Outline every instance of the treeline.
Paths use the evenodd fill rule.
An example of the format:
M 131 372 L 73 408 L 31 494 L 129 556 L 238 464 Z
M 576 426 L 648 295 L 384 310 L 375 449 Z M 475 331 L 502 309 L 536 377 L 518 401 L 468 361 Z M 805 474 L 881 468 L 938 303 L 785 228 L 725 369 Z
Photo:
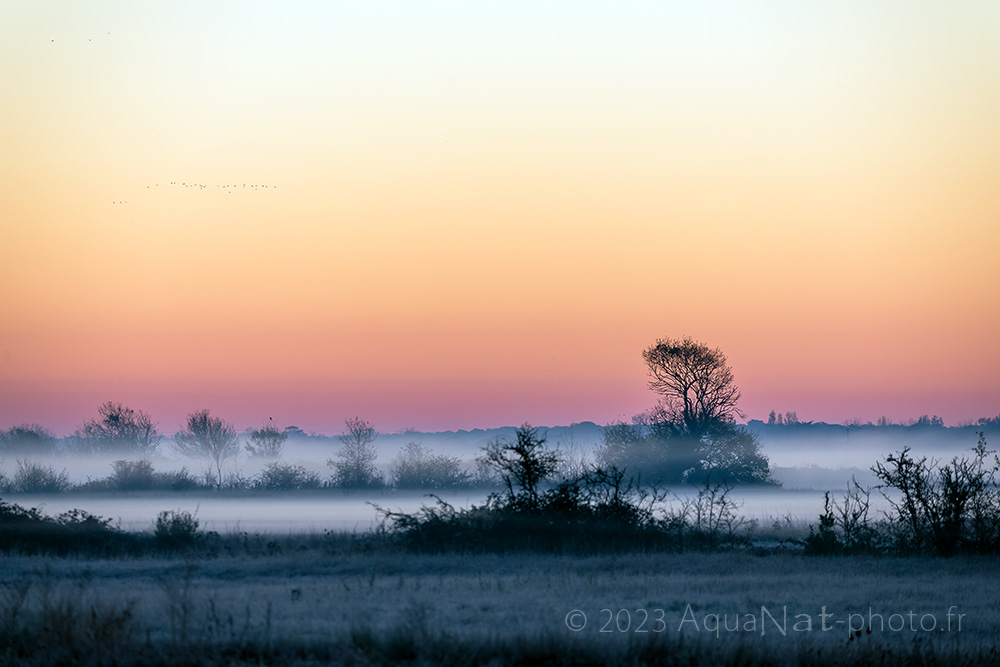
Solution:
M 89 454 L 122 456 L 132 458 L 150 458 L 160 453 L 163 436 L 149 414 L 114 401 L 108 401 L 99 406 L 97 417 L 86 421 L 69 437 L 58 439 L 49 429 L 37 424 L 22 424 L 0 431 L 0 455 L 52 456 L 58 454 L 84 455 Z M 250 456 L 278 456 L 288 435 L 272 425 L 249 431 L 246 442 L 241 445 L 240 438 L 233 424 L 210 414 L 210 410 L 202 410 L 187 415 L 185 427 L 174 435 L 171 447 L 179 453 L 187 455 L 228 458 L 240 453 L 243 447 Z
M 260 472 L 247 476 L 236 469 L 222 471 L 222 475 L 210 468 L 199 475 L 191 472 L 186 466 L 176 470 L 159 471 L 149 459 L 111 461 L 111 472 L 107 477 L 74 484 L 65 469 L 60 470 L 51 464 L 19 459 L 10 472 L 0 471 L 0 493 L 29 494 L 46 494 L 70 492 L 198 491 L 210 490 L 249 491 L 253 490 L 280 491 L 322 489 L 392 488 L 399 489 L 443 490 L 469 489 L 496 486 L 495 478 L 469 473 L 460 459 L 437 454 L 417 443 L 411 443 L 390 463 L 388 479 L 380 473 L 365 480 L 366 486 L 356 486 L 357 478 L 346 478 L 336 472 L 326 476 L 300 465 L 278 461 L 264 463 Z
M 796 412 L 792 411 L 781 413 L 772 410 L 766 421 L 760 420 L 749 420 L 748 425 L 752 426 L 818 428 L 852 429 L 863 428 L 869 429 L 876 428 L 898 428 L 919 429 L 931 427 L 936 428 L 965 429 L 1000 429 L 1000 414 L 994 417 L 984 417 L 959 423 L 953 426 L 946 426 L 943 418 L 936 415 L 922 415 L 916 418 L 912 418 L 895 422 L 883 415 L 875 421 L 863 421 L 857 418 L 847 420 L 839 424 L 830 424 L 822 422 L 804 421 L 799 420 Z
M 971 455 L 956 457 L 945 464 L 913 456 L 908 448 L 889 455 L 872 467 L 880 485 L 865 489 L 854 481 L 839 500 L 827 493 L 824 511 L 804 536 L 791 524 L 764 531 L 771 546 L 760 546 L 762 530 L 757 521 L 741 515 L 730 484 L 708 478 L 689 495 L 668 497 L 667 487 L 645 482 L 615 467 L 587 465 L 572 477 L 559 474 L 560 457 L 538 430 L 524 424 L 511 439 L 498 439 L 485 448 L 481 461 L 499 481 L 499 488 L 480 503 L 459 509 L 441 500 L 410 514 L 377 508 L 383 519 L 382 528 L 368 535 L 371 544 L 422 552 L 557 552 L 578 553 L 646 551 L 689 551 L 789 549 L 816 556 L 887 555 L 1000 555 L 1000 460 L 982 433 Z M 55 552 L 94 551 L 109 553 L 152 548 L 171 551 L 218 547 L 220 536 L 203 533 L 192 514 L 166 511 L 157 517 L 152 537 L 127 535 L 100 518 L 75 510 L 55 517 L 0 501 L 0 550 Z M 115 465 L 119 483 L 128 484 L 130 479 L 154 480 L 156 473 L 139 464 Z M 876 516 L 870 510 L 872 492 L 884 495 L 890 509 Z

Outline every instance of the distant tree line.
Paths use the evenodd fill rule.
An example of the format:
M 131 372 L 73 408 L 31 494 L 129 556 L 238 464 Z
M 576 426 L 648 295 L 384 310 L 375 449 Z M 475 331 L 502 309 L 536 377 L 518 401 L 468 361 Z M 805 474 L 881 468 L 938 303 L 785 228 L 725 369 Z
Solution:
M 790 411 L 783 414 L 772 410 L 769 414 L 766 421 L 758 420 L 750 420 L 750 425 L 758 424 L 770 427 L 796 427 L 800 428 L 840 426 L 848 428 L 864 428 L 868 429 L 881 428 L 947 428 L 973 430 L 978 429 L 1000 429 L 1000 414 L 994 417 L 982 417 L 977 419 L 960 422 L 951 427 L 946 426 L 943 417 L 925 414 L 918 417 L 894 422 L 884 415 L 873 421 L 863 421 L 858 418 L 848 419 L 839 424 L 829 424 L 821 422 L 805 421 L 800 421 L 795 411 Z
M 800 421 L 794 411 L 770 412 L 766 423 L 752 419 L 747 426 L 738 426 L 740 392 L 724 352 L 687 337 L 660 339 L 641 353 L 648 373 L 648 385 L 659 399 L 653 407 L 627 421 L 622 419 L 606 425 L 592 459 L 603 469 L 614 468 L 633 478 L 656 484 L 700 484 L 709 480 L 731 484 L 773 484 L 769 461 L 762 451 L 759 433 L 771 428 L 797 432 L 801 429 L 827 429 L 902 428 L 883 417 L 875 424 L 852 420 L 839 427 Z M 387 466 L 378 466 L 377 432 L 371 423 L 358 417 L 347 418 L 338 448 L 326 461 L 331 477 L 319 484 L 347 489 L 408 488 L 441 489 L 500 483 L 489 449 L 469 465 L 458 458 L 435 453 L 418 442 L 409 442 Z M 270 461 L 268 489 L 283 485 L 307 488 L 314 486 L 313 476 L 277 463 L 289 438 L 311 437 L 292 425 L 281 430 L 270 420 L 263 426 L 240 435 L 233 424 L 202 409 L 188 415 L 184 427 L 172 437 L 170 447 L 187 458 L 208 460 L 213 468 L 202 477 L 218 488 L 250 484 L 228 466 L 241 455 Z M 148 413 L 110 400 L 99 406 L 97 417 L 86 421 L 61 444 L 50 431 L 37 424 L 21 424 L 0 432 L 0 455 L 20 460 L 63 452 L 120 456 L 122 460 L 149 461 L 159 450 L 163 437 Z M 562 478 L 579 477 L 587 467 L 590 454 L 566 451 L 558 456 Z M 945 428 L 941 417 L 924 415 L 906 424 L 904 428 L 928 429 Z M 976 425 L 984 429 L 1000 428 L 1000 417 L 979 419 Z

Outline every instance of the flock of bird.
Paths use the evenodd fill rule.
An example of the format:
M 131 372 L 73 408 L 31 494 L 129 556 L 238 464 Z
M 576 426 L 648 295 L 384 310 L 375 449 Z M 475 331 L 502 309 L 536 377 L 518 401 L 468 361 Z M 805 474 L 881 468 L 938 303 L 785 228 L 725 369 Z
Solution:
M 251 188 L 251 190 L 268 189 L 277 189 L 277 185 L 255 184 L 224 184 L 217 184 L 213 187 L 228 190 Z M 164 186 L 179 186 L 187 188 L 207 189 L 213 186 L 203 184 L 172 181 Z M 157 183 L 145 186 L 148 189 L 161 186 Z
M 201 190 L 214 189 L 231 194 L 236 191 L 261 191 L 265 189 L 276 190 L 278 186 L 271 184 L 217 184 L 211 185 L 199 183 L 194 183 L 171 181 L 171 182 L 162 184 L 164 188 L 173 187 L 181 187 L 191 189 Z M 159 183 L 146 185 L 146 189 L 153 189 L 161 187 Z M 113 201 L 112 204 L 127 204 L 129 201 Z

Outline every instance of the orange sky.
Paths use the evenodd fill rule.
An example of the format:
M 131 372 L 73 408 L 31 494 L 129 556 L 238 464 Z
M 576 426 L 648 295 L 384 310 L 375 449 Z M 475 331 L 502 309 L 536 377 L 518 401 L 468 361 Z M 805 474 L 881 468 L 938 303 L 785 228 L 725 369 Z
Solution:
M 311 430 L 336 433 L 346 416 L 364 415 L 382 430 L 463 428 L 626 418 L 652 405 L 639 353 L 659 337 L 691 335 L 727 352 L 751 418 L 775 409 L 823 422 L 939 414 L 951 423 L 1000 412 L 1000 269 L 995 257 L 1000 238 L 1000 13 L 995 4 L 843 3 L 828 7 L 646 4 L 508 3 L 487 9 L 463 3 L 298 4 L 292 9 L 265 3 L 14 3 L 0 7 L 0 142 L 0 426 L 35 420 L 64 435 L 112 399 L 149 411 L 171 434 L 189 412 L 206 407 L 244 427 L 273 418 Z

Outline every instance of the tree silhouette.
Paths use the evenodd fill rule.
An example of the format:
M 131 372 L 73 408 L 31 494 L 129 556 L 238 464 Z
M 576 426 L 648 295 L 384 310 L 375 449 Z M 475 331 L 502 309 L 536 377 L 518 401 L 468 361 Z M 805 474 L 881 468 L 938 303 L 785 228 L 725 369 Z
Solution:
M 211 416 L 209 410 L 205 409 L 188 415 L 186 428 L 175 435 L 174 449 L 180 454 L 191 457 L 211 459 L 215 464 L 217 476 L 216 483 L 220 488 L 222 484 L 222 466 L 225 461 L 238 455 L 240 450 L 238 436 L 234 426 L 220 418 Z
M 706 479 L 725 480 L 729 483 L 771 483 L 769 463 L 760 450 L 760 443 L 756 438 L 736 426 L 736 417 L 742 415 L 737 406 L 740 394 L 724 353 L 687 337 L 682 339 L 661 339 L 642 353 L 649 372 L 649 386 L 661 397 L 654 408 L 634 418 L 632 424 L 618 422 L 610 424 L 605 428 L 603 445 L 597 450 L 597 458 L 602 465 L 626 468 L 653 482 L 699 482 Z M 778 421 L 782 416 L 772 414 Z
M 328 465 L 334 468 L 334 484 L 344 488 L 367 488 L 383 486 L 384 481 L 375 466 L 377 452 L 373 444 L 377 434 L 372 424 L 358 417 L 353 417 L 345 420 L 346 431 L 340 438 L 342 445 L 335 458 L 327 461 Z
M 498 472 L 506 488 L 508 504 L 532 509 L 538 506 L 540 498 L 539 485 L 556 471 L 559 461 L 558 453 L 545 449 L 546 437 L 539 434 L 537 429 L 526 423 L 517 429 L 515 441 L 498 439 L 484 447 L 483 459 Z
M 660 339 L 642 353 L 648 367 L 650 389 L 660 394 L 660 418 L 693 438 L 699 438 L 707 434 L 715 427 L 734 423 L 737 416 L 743 416 L 736 405 L 741 395 L 725 356 L 719 348 L 713 349 L 686 336 L 682 339 Z
M 276 427 L 270 424 L 262 428 L 252 431 L 245 447 L 250 456 L 264 458 L 277 458 L 281 455 L 285 441 L 288 439 L 288 433 L 281 431 Z
M 140 410 L 136 411 L 118 402 L 109 401 L 102 404 L 98 410 L 99 418 L 86 421 L 75 433 L 76 448 L 82 452 L 126 454 L 148 457 L 155 454 L 161 437 L 149 414 Z

